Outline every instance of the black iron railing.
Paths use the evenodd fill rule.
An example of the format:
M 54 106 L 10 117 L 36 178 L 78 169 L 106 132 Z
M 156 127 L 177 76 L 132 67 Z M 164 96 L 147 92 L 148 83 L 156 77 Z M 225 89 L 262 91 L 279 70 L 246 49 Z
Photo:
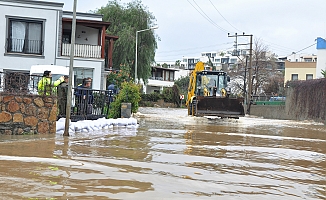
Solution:
M 90 119 L 92 120 L 108 116 L 110 105 L 114 99 L 114 95 L 107 90 L 97 90 L 85 88 L 73 88 L 72 104 L 71 113 L 71 120 L 74 121 Z M 66 105 L 67 101 L 66 96 L 58 96 L 58 118 L 66 116 Z M 57 89 L 60 90 L 60 87 Z
M 0 94 L 12 95 L 16 96 L 17 95 L 23 96 L 24 95 L 32 95 L 49 96 L 57 98 L 58 112 L 57 118 L 66 117 L 66 113 L 67 95 L 68 87 L 64 88 L 62 84 L 56 87 L 52 85 L 45 87 L 41 92 L 38 88 L 38 84 L 43 77 L 40 76 L 30 75 L 26 73 L 16 72 L 0 72 Z M 74 121 L 92 119 L 92 120 L 108 116 L 110 105 L 115 99 L 115 95 L 109 90 L 97 90 L 86 88 L 74 87 L 76 88 L 72 88 L 71 116 L 71 120 Z M 60 91 L 64 89 L 64 92 Z M 49 81 L 52 83 L 52 80 Z

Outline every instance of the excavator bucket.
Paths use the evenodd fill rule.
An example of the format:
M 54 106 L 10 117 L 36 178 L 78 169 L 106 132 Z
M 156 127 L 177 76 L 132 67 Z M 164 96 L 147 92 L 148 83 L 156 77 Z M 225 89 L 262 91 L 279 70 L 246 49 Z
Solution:
M 194 115 L 197 116 L 217 116 L 223 118 L 234 118 L 239 119 L 237 118 L 241 117 L 245 116 L 243 104 L 244 99 L 242 98 L 228 98 L 209 96 L 211 97 L 203 96 L 197 96 L 196 103 L 195 101 Z

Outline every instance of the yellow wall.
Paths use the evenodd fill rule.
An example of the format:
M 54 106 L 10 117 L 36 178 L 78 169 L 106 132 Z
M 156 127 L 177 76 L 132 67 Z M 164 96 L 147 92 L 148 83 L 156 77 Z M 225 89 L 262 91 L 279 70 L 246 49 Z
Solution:
M 292 76 L 292 74 L 298 74 L 298 80 L 306 80 L 306 74 L 313 74 L 313 77 L 315 80 L 316 76 L 316 62 L 293 62 L 285 61 L 285 71 L 284 84 L 286 84 L 286 82 L 291 80 Z

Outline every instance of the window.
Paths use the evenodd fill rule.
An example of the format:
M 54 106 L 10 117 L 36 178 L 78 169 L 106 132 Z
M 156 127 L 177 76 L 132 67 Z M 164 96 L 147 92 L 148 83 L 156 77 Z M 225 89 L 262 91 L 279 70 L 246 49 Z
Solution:
M 215 59 L 215 62 L 220 63 L 220 59 Z
M 312 62 L 312 58 L 304 58 L 304 61 L 307 62 Z
M 291 77 L 292 75 L 291 80 L 298 80 L 298 74 L 292 74 Z
M 229 58 L 222 58 L 221 61 L 221 63 L 229 63 Z
M 169 71 L 165 71 L 165 75 L 164 79 L 165 81 L 169 81 Z
M 236 63 L 237 61 L 237 59 L 231 59 L 230 62 L 232 63 Z
M 306 80 L 310 80 L 313 79 L 313 74 L 306 74 Z
M 65 30 L 64 28 L 63 32 L 62 41 L 64 43 L 70 44 L 71 42 L 71 30 Z
M 93 78 L 93 69 L 85 68 L 74 68 L 74 87 L 76 87 L 81 84 L 82 84 L 84 78 L 89 78 L 87 77 Z M 93 80 L 92 83 L 93 85 Z
M 216 57 L 216 53 L 212 53 L 212 57 Z
M 7 48 L 7 52 L 14 53 L 34 54 L 38 54 L 42 55 L 43 53 L 43 21 L 20 19 L 9 18 L 8 21 L 8 29 Z

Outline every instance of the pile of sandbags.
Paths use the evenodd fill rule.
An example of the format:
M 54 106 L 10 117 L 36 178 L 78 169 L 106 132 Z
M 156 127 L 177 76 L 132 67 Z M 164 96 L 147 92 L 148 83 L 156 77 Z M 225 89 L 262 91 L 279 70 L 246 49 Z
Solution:
M 113 119 L 99 118 L 101 119 L 93 120 L 85 120 L 74 122 L 70 121 L 69 126 L 69 133 L 83 132 L 87 132 L 98 131 L 104 129 L 109 129 L 115 127 L 121 127 L 133 129 L 138 128 L 137 120 L 134 118 L 121 118 Z M 56 123 L 56 133 L 59 134 L 63 134 L 64 132 L 66 119 L 64 118 L 60 118 Z

